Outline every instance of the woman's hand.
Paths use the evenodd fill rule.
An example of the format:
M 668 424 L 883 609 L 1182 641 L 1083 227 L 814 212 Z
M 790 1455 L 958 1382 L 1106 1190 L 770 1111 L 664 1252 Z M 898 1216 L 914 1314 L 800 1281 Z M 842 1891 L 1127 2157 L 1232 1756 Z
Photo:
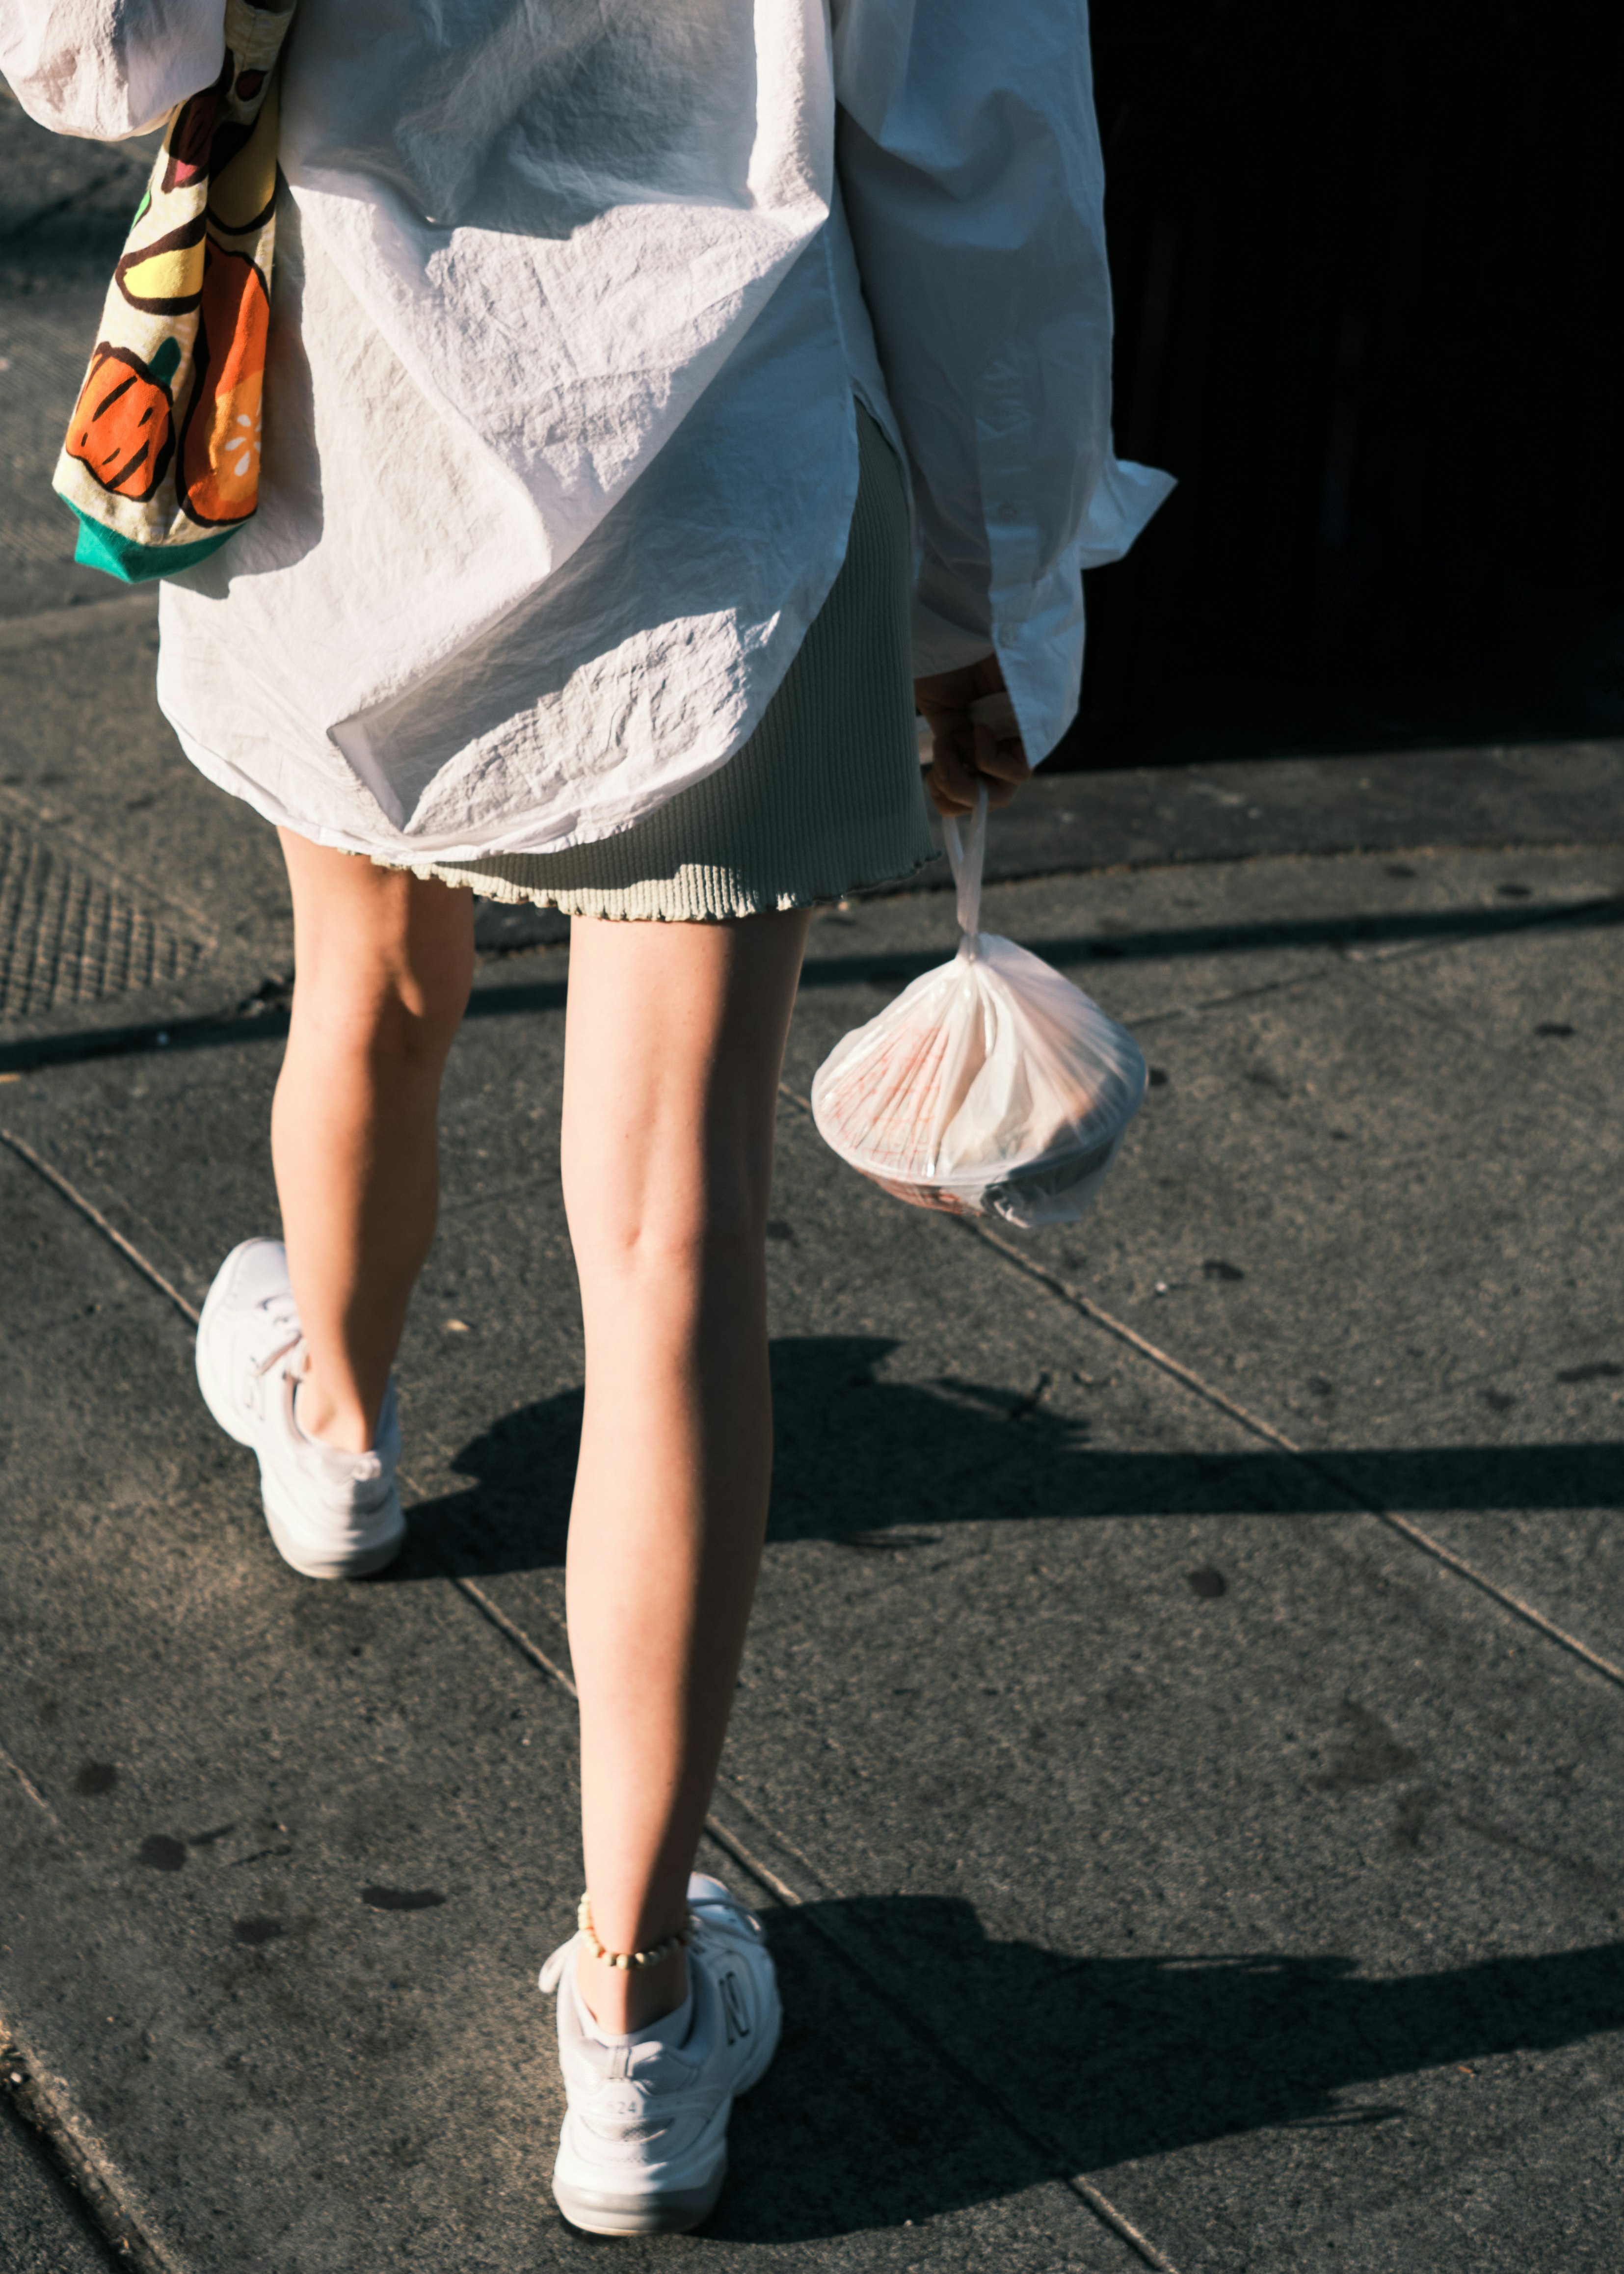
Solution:
M 990 807 L 1005 806 L 1031 773 L 1021 741 L 1014 736 L 999 737 L 989 726 L 972 720 L 969 707 L 985 696 L 1004 692 L 1004 678 L 996 657 L 989 657 L 971 666 L 914 680 L 915 706 L 931 728 L 933 750 L 926 783 L 938 812 L 954 817 L 974 809 L 980 783 L 986 782 Z

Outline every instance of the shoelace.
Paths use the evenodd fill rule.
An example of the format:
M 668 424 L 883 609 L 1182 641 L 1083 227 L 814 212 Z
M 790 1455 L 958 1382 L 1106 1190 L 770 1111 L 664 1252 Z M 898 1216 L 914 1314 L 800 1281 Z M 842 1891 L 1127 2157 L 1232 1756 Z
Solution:
M 280 1361 L 304 1344 L 303 1331 L 297 1333 L 286 1343 L 279 1346 L 252 1369 L 257 1377 L 263 1377 Z
M 292 1329 L 289 1338 L 273 1350 L 270 1354 L 253 1367 L 255 1377 L 262 1377 L 282 1360 L 298 1349 L 304 1340 L 296 1311 L 290 1301 L 283 1299 L 262 1306 L 271 1322 Z

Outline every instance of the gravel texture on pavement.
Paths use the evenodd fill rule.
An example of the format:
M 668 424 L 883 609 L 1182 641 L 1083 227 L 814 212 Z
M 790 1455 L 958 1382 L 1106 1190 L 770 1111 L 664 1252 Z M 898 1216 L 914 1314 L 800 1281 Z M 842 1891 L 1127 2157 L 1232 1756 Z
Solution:
M 1624 2086 L 1623 1160 L 1624 745 L 1596 743 L 1108 772 L 1041 781 L 993 828 L 984 922 L 1049 958 L 1140 1036 L 1153 1086 L 1098 1209 L 1079 1224 L 1027 1236 L 906 1209 L 844 1169 L 817 1140 L 805 1100 L 821 1058 L 954 944 L 942 881 L 818 913 L 789 1047 L 769 1251 L 779 1451 L 762 1588 L 704 1861 L 763 1909 L 786 1988 L 783 2052 L 733 2121 L 733 2175 L 704 2233 L 619 2254 L 766 2269 L 1186 2274 L 1614 2274 Z M 537 1966 L 572 1923 L 579 1870 L 562 1557 L 583 1385 L 578 1308 L 556 1171 L 568 928 L 521 911 L 481 914 L 485 960 L 445 1089 L 443 1219 L 400 1359 L 410 1538 L 389 1576 L 349 1588 L 297 1580 L 269 1547 L 251 1459 L 211 1426 L 192 1378 L 192 1317 L 223 1253 L 277 1223 L 266 1132 L 293 968 L 287 895 L 273 832 L 189 770 L 151 702 L 154 610 L 75 568 L 48 471 L 144 157 L 50 142 L 0 98 L 0 491 L 12 501 L 0 576 L 0 2025 L 23 2078 L 0 2124 L 0 2265 L 50 2274 L 118 2263 L 167 2274 L 352 2274 L 598 2263 L 546 2192 L 560 2102 Z

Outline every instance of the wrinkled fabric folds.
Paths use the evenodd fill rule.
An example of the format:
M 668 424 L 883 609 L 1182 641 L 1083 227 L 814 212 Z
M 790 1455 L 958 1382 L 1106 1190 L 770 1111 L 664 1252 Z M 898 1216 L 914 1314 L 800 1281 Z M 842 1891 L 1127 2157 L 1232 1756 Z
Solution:
M 1123 552 L 1170 485 L 1113 458 L 1109 435 L 1109 306 L 1086 27 L 1077 0 L 1018 0 L 990 12 L 961 0 L 299 0 L 282 87 L 283 174 L 259 515 L 216 555 L 163 588 L 159 697 L 194 763 L 268 817 L 323 841 L 399 861 L 561 850 L 624 829 L 726 762 L 757 723 L 839 569 L 858 478 L 853 395 L 868 406 L 911 469 L 917 531 L 916 669 L 938 669 L 996 648 L 1032 756 L 1052 749 L 1075 711 L 1083 642 L 1080 569 Z M 220 72 L 222 0 L 0 0 L 0 65 L 33 116 L 59 131 L 114 138 L 147 126 Z

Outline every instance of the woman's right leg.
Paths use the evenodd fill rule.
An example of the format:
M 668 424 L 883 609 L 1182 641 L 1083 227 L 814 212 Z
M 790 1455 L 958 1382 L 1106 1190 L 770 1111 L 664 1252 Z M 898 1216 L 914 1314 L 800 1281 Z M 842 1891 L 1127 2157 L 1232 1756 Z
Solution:
M 763 1267 L 777 1088 L 808 920 L 799 911 L 718 924 L 575 920 L 568 999 L 563 1133 L 564 1191 L 581 1285 L 586 1341 L 586 1404 L 568 1551 L 568 1622 L 581 1708 L 583 1849 L 596 1931 L 609 1951 L 647 1949 L 678 1929 L 731 1706 L 764 1529 L 772 1456 Z M 682 1953 L 641 1973 L 612 1969 L 583 1952 L 577 1980 L 590 2013 L 610 2032 L 638 2029 L 682 2002 L 686 1977 Z

